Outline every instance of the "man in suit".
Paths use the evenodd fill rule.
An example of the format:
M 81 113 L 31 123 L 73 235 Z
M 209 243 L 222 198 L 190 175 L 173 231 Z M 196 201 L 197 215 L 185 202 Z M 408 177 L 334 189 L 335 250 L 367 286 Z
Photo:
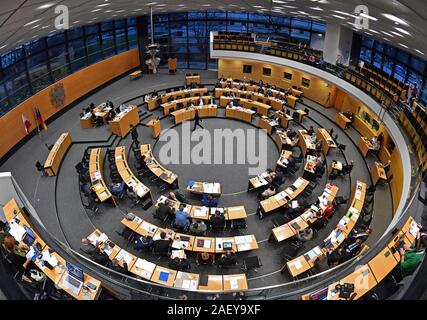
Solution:
M 223 227 L 225 223 L 225 216 L 218 210 L 217 210 L 214 215 L 213 214 L 210 218 L 211 226 L 214 227 Z
M 164 219 L 165 221 L 166 217 L 173 218 L 174 216 L 174 211 L 170 204 L 169 200 L 167 198 L 164 203 L 160 203 L 158 208 L 155 213 L 155 217 L 163 221 Z
M 138 137 L 139 139 L 138 131 L 137 133 L 136 127 L 134 127 L 131 123 L 130 128 L 130 130 L 132 139 L 136 146 L 140 145 L 139 144 Z
M 195 111 L 194 126 L 192 131 L 195 131 L 197 126 L 198 126 L 203 129 L 204 129 L 202 125 L 200 124 L 201 120 L 199 115 L 198 110 Z
M 170 239 L 166 239 L 166 234 L 165 232 L 161 232 L 159 240 L 155 240 L 153 244 L 154 252 L 157 253 L 167 253 L 171 244 L 172 240 Z

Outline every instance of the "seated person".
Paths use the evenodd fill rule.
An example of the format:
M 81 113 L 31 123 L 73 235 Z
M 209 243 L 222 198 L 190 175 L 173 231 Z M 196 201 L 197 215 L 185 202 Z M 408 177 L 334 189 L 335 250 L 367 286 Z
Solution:
M 147 251 L 153 247 L 154 242 L 152 237 L 147 235 L 148 236 L 138 236 L 140 235 L 136 236 L 134 244 L 134 249 L 137 250 L 143 250 Z
M 354 239 L 356 240 L 352 240 L 346 245 L 345 250 L 347 254 L 351 257 L 355 256 L 361 247 L 361 246 L 363 242 L 361 239 Z
M 358 231 L 355 229 L 350 233 L 349 240 L 354 240 L 361 239 L 363 243 L 364 242 L 365 242 L 369 236 L 372 232 L 372 229 L 370 228 L 365 229 L 367 230 L 362 231 Z
M 168 264 L 169 268 L 175 270 L 180 271 L 185 270 L 189 270 L 190 268 L 190 264 L 186 258 L 182 258 L 176 257 L 172 259 L 171 259 Z
M 331 252 L 329 250 L 326 256 L 327 258 L 327 264 L 331 267 L 337 266 L 338 265 L 346 261 L 349 257 L 345 249 L 344 248 L 340 248 Z
M 309 221 L 307 222 L 310 228 L 314 230 L 318 231 L 324 227 L 326 222 L 326 220 L 322 215 L 320 211 L 320 209 L 317 213 L 316 211 L 316 220 L 313 222 Z
M 197 236 L 201 236 L 205 235 L 207 228 L 206 224 L 202 221 L 201 220 L 195 222 L 190 225 L 190 232 L 195 235 Z
M 155 240 L 153 244 L 153 248 L 155 253 L 164 253 L 168 252 L 172 242 L 172 239 L 166 239 L 166 234 L 165 232 L 161 232 L 160 234 L 160 238 L 159 240 Z
M 281 170 L 277 170 L 276 169 L 275 174 L 271 183 L 276 187 L 278 188 L 279 187 L 283 184 L 283 180 L 284 176 L 282 171 Z
M 21 266 L 25 269 L 28 267 L 32 260 L 26 258 L 26 254 L 29 250 L 29 248 L 24 242 L 18 243 L 13 236 L 10 235 L 6 232 L 2 232 L 1 239 L 2 237 L 2 248 L 14 265 Z
M 175 217 L 174 226 L 182 228 L 186 228 L 190 226 L 190 214 L 182 210 L 186 209 L 185 208 L 185 206 L 181 204 L 178 210 L 175 210 Z
M 285 212 L 291 219 L 293 219 L 301 215 L 306 209 L 307 204 L 305 200 L 298 201 L 294 200 L 289 203 Z
M 262 199 L 266 199 L 276 194 L 276 190 L 274 185 L 270 185 L 267 189 L 260 194 L 260 198 Z
M 307 134 L 311 136 L 313 135 L 314 131 L 313 125 L 312 127 L 311 125 L 307 131 Z
M 107 122 L 111 121 L 115 118 L 116 114 L 114 110 L 115 109 L 111 109 L 108 113 L 106 119 Z
M 128 198 L 135 202 L 139 201 L 140 199 L 138 195 L 133 189 L 134 188 L 129 187 L 127 188 L 126 189 L 126 194 Z
M 412 274 L 416 269 L 421 262 L 425 254 L 425 247 L 420 250 L 412 250 L 409 246 L 405 244 L 399 251 L 401 258 L 400 264 L 399 267 L 402 278 Z
M 225 223 L 225 217 L 223 213 L 220 212 L 222 211 L 216 210 L 215 214 L 210 217 L 211 227 L 215 228 L 216 227 L 224 227 Z
M 203 194 L 202 199 L 202 205 L 206 207 L 216 207 L 218 204 L 218 199 L 209 194 Z
M 342 170 L 343 174 L 347 174 L 351 173 L 352 170 L 354 165 L 354 161 L 352 160 L 350 160 L 348 164 L 344 165 L 343 164 Z
M 125 184 L 123 181 L 119 183 L 114 183 L 110 185 L 110 190 L 113 195 L 118 196 L 124 192 Z
M 92 103 L 94 102 L 90 103 L 89 107 L 90 111 L 94 110 L 96 107 L 94 103 Z
M 167 218 L 167 217 L 172 218 L 175 216 L 174 210 L 171 205 L 170 201 L 167 198 L 166 201 L 164 203 L 160 203 L 158 208 L 157 208 L 155 213 L 154 216 L 155 217 L 163 221 Z
M 320 211 L 322 215 L 323 218 L 329 219 L 333 213 L 334 212 L 334 208 L 332 203 L 330 202 L 328 202 L 328 204 L 323 210 L 321 207 Z
M 307 228 L 303 230 L 299 230 L 297 236 L 296 234 L 296 239 L 297 239 L 302 242 L 305 242 L 311 240 L 313 237 L 313 230 L 311 228 Z
M 126 262 L 123 262 L 123 266 L 120 265 L 120 262 L 116 259 L 111 259 L 113 260 L 109 260 L 106 264 L 106 267 L 114 271 L 126 274 L 127 275 L 133 275 L 129 272 L 128 267 L 128 266 Z
M 183 203 L 188 203 L 188 201 L 185 197 L 184 195 L 183 195 L 178 191 L 174 192 L 169 192 L 168 197 L 171 201 L 172 200 Z
M 92 244 L 90 240 L 86 237 L 81 239 L 81 245 L 80 249 L 85 253 L 89 255 L 92 255 L 96 250 L 97 252 L 98 247 Z
M 200 252 L 196 254 L 198 255 L 197 256 L 196 260 L 198 264 L 205 265 L 212 265 L 214 262 L 214 254 L 206 252 Z
M 235 255 L 236 254 L 232 251 L 226 251 L 226 253 L 221 255 L 220 259 L 218 261 L 218 265 L 222 267 L 227 266 L 232 266 L 236 264 L 237 262 Z

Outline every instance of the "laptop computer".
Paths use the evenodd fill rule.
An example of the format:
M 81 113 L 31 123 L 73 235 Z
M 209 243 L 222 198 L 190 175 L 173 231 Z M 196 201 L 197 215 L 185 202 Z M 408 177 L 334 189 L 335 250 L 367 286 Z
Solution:
M 224 250 L 228 250 L 232 249 L 232 242 L 223 242 L 223 248 Z
M 32 230 L 29 228 L 25 226 L 24 227 L 25 231 L 26 229 L 26 233 L 24 237 L 23 241 L 26 245 L 31 246 L 35 241 L 35 236 Z
M 84 278 L 83 270 L 76 266 L 68 262 L 66 262 L 67 273 L 65 277 L 67 289 L 68 289 L 77 295 L 80 291 L 83 285 L 83 276 Z

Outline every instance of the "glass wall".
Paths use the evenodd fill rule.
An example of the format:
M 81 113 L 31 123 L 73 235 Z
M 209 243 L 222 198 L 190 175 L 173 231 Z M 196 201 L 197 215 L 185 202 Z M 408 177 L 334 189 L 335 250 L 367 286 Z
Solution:
M 371 65 L 372 65 L 389 75 L 404 83 L 417 84 L 420 99 L 425 105 L 427 102 L 427 77 L 426 62 L 420 58 L 405 51 L 373 39 L 366 37 L 362 37 L 362 45 L 360 53 L 360 59 Z
M 46 37 L 25 44 L 10 52 L 5 53 L 0 56 L 0 117 L 27 98 L 57 81 L 83 68 L 124 51 L 137 47 L 136 18 L 129 19 L 118 20 L 74 28 L 66 31 L 51 34 Z
M 285 41 L 303 42 L 310 46 L 311 41 L 316 42 L 325 34 L 326 28 L 325 24 L 294 18 L 255 13 L 226 11 L 192 11 L 184 13 L 177 13 L 154 15 L 154 37 L 156 42 L 162 45 L 161 67 L 167 67 L 167 57 L 172 56 L 178 58 L 178 68 L 195 68 L 199 69 L 216 68 L 216 60 L 209 60 L 209 35 L 211 31 L 221 31 L 250 32 Z

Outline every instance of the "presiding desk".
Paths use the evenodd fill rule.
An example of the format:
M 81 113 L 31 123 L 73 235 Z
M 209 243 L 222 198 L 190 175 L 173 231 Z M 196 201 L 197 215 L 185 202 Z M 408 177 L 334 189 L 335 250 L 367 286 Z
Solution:
M 103 119 L 104 125 L 107 121 L 106 120 L 108 113 L 111 109 L 109 106 L 108 108 L 105 102 L 104 102 L 92 110 L 92 112 L 85 113 L 80 119 L 80 124 L 82 128 L 91 128 L 93 127 L 93 123 L 91 117 L 92 113 L 93 113 L 98 117 L 102 117 Z
M 116 116 L 113 120 L 109 122 L 110 130 L 116 135 L 123 138 L 128 134 L 131 128 L 130 125 L 136 126 L 139 122 L 139 116 L 138 111 L 136 106 L 129 106 L 125 111 L 118 114 Z
M 89 174 L 91 179 L 92 189 L 96 194 L 100 202 L 104 202 L 112 198 L 111 192 L 109 190 L 103 178 L 102 174 L 104 157 L 101 148 L 94 148 L 96 149 L 91 149 L 89 161 Z
M 260 202 L 260 208 L 263 213 L 267 213 L 275 210 L 282 207 L 297 197 L 301 193 L 303 192 L 305 188 L 309 183 L 308 181 L 300 177 L 291 185 L 291 186 L 277 194 L 266 199 Z
M 6 219 L 11 229 L 9 233 L 14 237 L 17 242 L 22 243 L 27 233 L 26 228 L 30 229 L 34 236 L 34 241 L 26 255 L 33 260 L 35 265 L 57 286 L 73 297 L 78 300 L 94 300 L 98 298 L 102 289 L 101 282 L 86 273 L 83 273 L 83 279 L 81 287 L 72 286 L 68 281 L 68 272 L 66 266 L 66 260 L 46 244 L 34 228 L 28 217 L 19 206 L 14 198 L 3 207 L 3 211 Z M 46 268 L 45 263 L 46 261 L 50 263 L 52 269 Z
M 141 156 L 145 157 L 145 163 L 147 167 L 152 173 L 169 186 L 178 187 L 178 176 L 172 172 L 164 168 L 154 157 L 152 153 L 151 144 L 144 144 L 140 146 L 140 150 Z
M 55 143 L 50 151 L 48 156 L 45 162 L 44 167 L 45 172 L 50 176 L 55 176 L 58 172 L 62 161 L 65 155 L 72 143 L 71 135 L 68 133 L 63 133 L 58 139 Z

